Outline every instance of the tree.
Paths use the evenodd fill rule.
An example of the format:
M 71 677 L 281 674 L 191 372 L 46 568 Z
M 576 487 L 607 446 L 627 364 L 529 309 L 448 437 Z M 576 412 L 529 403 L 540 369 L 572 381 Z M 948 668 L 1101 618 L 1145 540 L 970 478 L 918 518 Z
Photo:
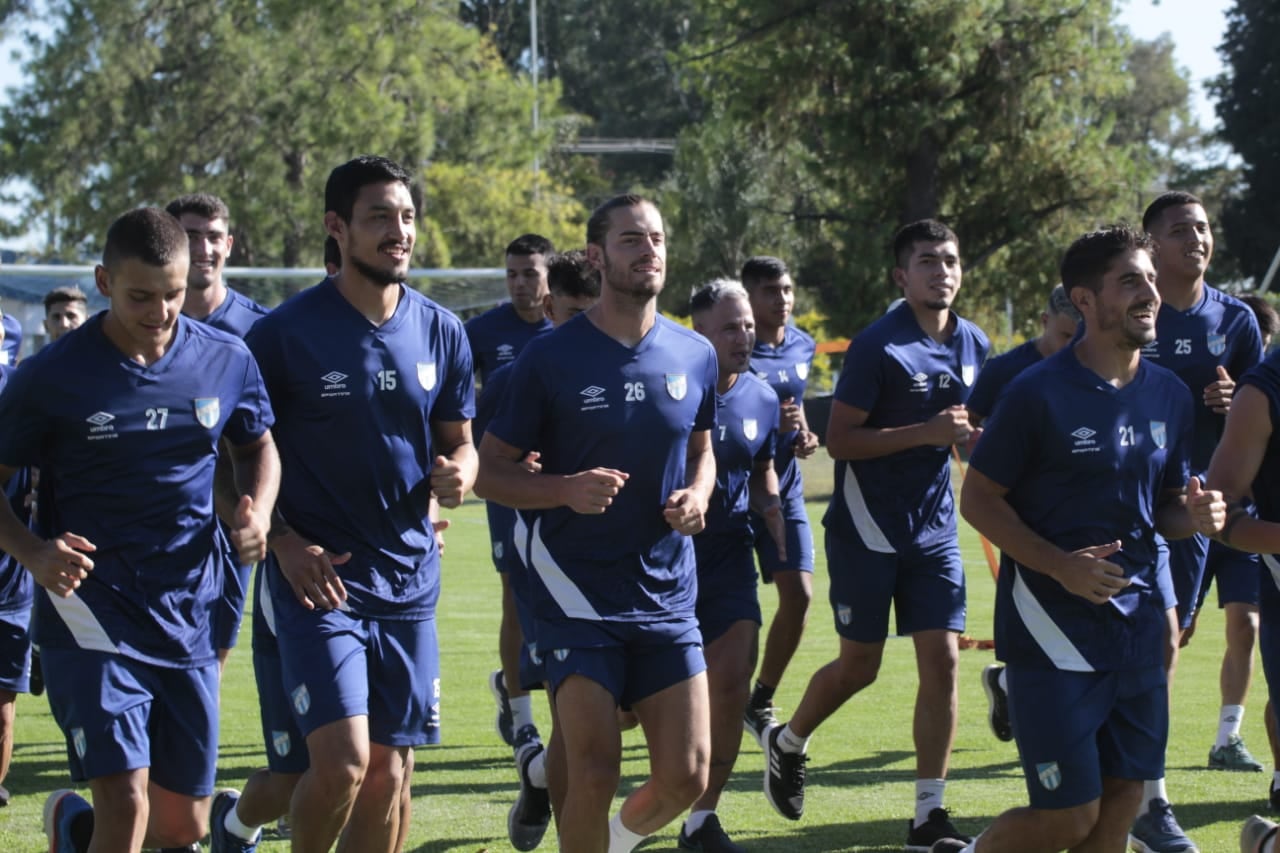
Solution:
M 1228 70 L 1213 84 L 1223 136 L 1242 160 L 1242 186 L 1237 194 L 1226 202 L 1222 218 L 1223 229 L 1243 272 L 1260 282 L 1280 244 L 1280 64 L 1275 61 L 1275 46 L 1280 36 L 1280 7 L 1270 0 L 1238 0 L 1228 12 L 1226 33 L 1219 50 Z
M 509 129 L 526 126 L 532 100 L 528 83 L 508 72 L 490 42 L 457 22 L 453 6 L 434 0 L 336 0 L 322 5 L 295 0 L 227 0 L 216 4 L 183 0 L 51 0 L 39 13 L 54 28 L 47 38 L 30 31 L 29 82 L 0 113 L 0 146 L 5 154 L 0 179 L 26 182 L 32 189 L 20 229 L 43 223 L 55 247 L 66 256 L 91 255 L 108 223 L 123 210 L 142 203 L 162 203 L 184 191 L 207 190 L 223 196 L 231 207 L 237 251 L 232 263 L 292 266 L 321 259 L 324 182 L 331 167 L 365 151 L 386 154 L 424 178 L 435 164 L 476 163 L 477 181 L 499 181 L 511 198 L 533 204 L 535 180 L 530 167 L 537 153 L 550 147 L 559 115 L 556 89 L 546 92 L 547 129 L 541 136 Z M 511 238 L 505 230 L 474 239 L 457 248 L 424 240 L 437 255 L 465 265 L 490 265 L 496 247 Z M 427 208 L 422 227 L 426 235 L 448 235 Z

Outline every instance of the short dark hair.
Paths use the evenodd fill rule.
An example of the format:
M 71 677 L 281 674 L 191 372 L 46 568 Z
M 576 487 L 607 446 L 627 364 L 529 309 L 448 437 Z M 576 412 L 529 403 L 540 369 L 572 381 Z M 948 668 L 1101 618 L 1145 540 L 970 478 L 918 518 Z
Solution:
M 154 207 L 145 207 L 132 210 L 122 215 L 113 222 L 107 231 L 102 264 L 109 272 L 114 271 L 124 260 L 137 259 L 150 266 L 167 266 L 180 258 L 188 258 L 189 252 L 187 236 L 177 219 L 164 210 Z
M 333 211 L 345 222 L 350 222 L 356 198 L 363 187 L 373 184 L 399 182 L 412 192 L 411 175 L 401 166 L 388 158 L 376 155 L 361 155 L 333 169 L 327 179 L 324 197 L 326 211 Z
M 79 302 L 87 305 L 87 296 L 77 285 L 56 287 L 43 296 L 43 306 L 46 313 L 59 304 Z
M 528 233 L 515 238 L 506 248 L 505 255 L 524 256 L 543 255 L 544 259 L 549 256 L 555 251 L 552 242 L 548 239 L 538 234 Z
M 547 279 L 549 290 L 553 293 L 575 298 L 599 298 L 601 289 L 599 273 L 589 262 L 584 250 L 576 249 L 565 252 L 555 253 L 547 260 Z
M 1181 191 L 1169 191 L 1160 195 L 1149 204 L 1142 217 L 1142 226 L 1144 231 L 1150 233 L 1160 220 L 1163 214 L 1167 208 L 1190 205 L 1199 205 L 1203 207 L 1203 201 L 1193 194 Z
M 615 196 L 604 202 L 593 211 L 588 220 L 586 230 L 586 244 L 603 245 L 608 231 L 612 211 L 616 209 L 636 207 L 645 204 L 656 207 L 651 201 L 637 194 L 629 193 Z
M 789 274 L 789 270 L 785 262 L 774 256 L 754 256 L 749 258 L 744 262 L 740 275 L 742 285 L 749 291 L 763 283 L 775 281 Z
M 323 261 L 326 266 L 331 264 L 337 267 L 341 268 L 342 264 L 341 251 L 336 239 L 332 235 L 328 235 L 324 243 L 323 256 Z
M 1268 300 L 1258 294 L 1244 294 L 1237 297 L 1253 311 L 1262 335 L 1264 339 L 1275 335 L 1280 329 L 1280 314 Z
M 175 218 L 180 218 L 183 214 L 192 213 L 210 220 L 219 218 L 229 222 L 230 216 L 228 207 L 222 199 L 215 195 L 207 193 L 194 193 L 180 196 L 169 203 L 165 208 L 167 212 Z
M 906 269 L 910 261 L 911 255 L 917 242 L 927 242 L 934 243 L 950 241 L 960 245 L 957 236 L 948 226 L 934 219 L 923 219 L 902 226 L 895 234 L 892 248 L 895 265 L 899 268 Z
M 1079 311 L 1071 301 L 1066 289 L 1062 284 L 1058 284 L 1052 289 L 1047 306 L 1047 313 L 1052 316 L 1066 315 L 1078 324 L 1082 321 L 1082 316 Z
M 1149 235 L 1127 224 L 1116 224 L 1087 233 L 1073 242 L 1064 255 L 1060 267 L 1061 280 L 1068 292 L 1076 287 L 1083 287 L 1095 293 L 1101 290 L 1103 277 L 1116 257 L 1135 251 L 1143 251 L 1152 256 L 1154 243 Z
M 690 313 L 695 316 L 711 309 L 717 304 L 727 298 L 749 299 L 747 291 L 739 281 L 727 278 L 716 278 L 697 288 L 690 297 Z

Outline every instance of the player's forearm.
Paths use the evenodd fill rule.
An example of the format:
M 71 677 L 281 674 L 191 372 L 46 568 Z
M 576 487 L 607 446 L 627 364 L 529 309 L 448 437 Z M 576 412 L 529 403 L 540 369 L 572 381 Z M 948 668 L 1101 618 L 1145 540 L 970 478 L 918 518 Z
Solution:
M 1237 518 L 1228 517 L 1228 527 L 1224 527 L 1224 534 L 1219 534 L 1217 539 L 1232 548 L 1249 553 L 1262 554 L 1280 554 L 1280 523 L 1258 519 L 1246 514 Z
M 776 473 L 770 461 L 766 468 L 758 467 L 754 469 L 748 483 L 749 504 L 752 510 L 758 514 L 763 514 L 767 509 L 781 505 L 780 491 Z
M 18 518 L 8 500 L 0 500 L 0 549 L 9 554 L 22 566 L 34 565 L 35 553 L 44 543 L 30 528 L 25 522 Z
M 281 473 L 280 460 L 270 430 L 257 441 L 249 445 L 232 448 L 231 456 L 234 475 L 234 486 L 236 493 L 231 499 L 237 502 L 240 495 L 251 496 L 256 509 L 261 512 L 269 512 L 274 508 L 279 492 Z M 235 513 L 234 503 L 231 511 Z
M 568 479 L 566 475 L 534 473 L 528 470 L 520 461 L 503 458 L 491 458 L 481 454 L 478 473 L 475 482 L 475 494 L 483 499 L 515 509 L 527 510 L 550 509 L 568 505 L 568 500 L 562 494 Z
M 694 433 L 690 441 L 686 462 L 686 488 L 698 496 L 704 507 L 708 505 L 715 487 L 716 465 L 713 451 L 709 438 L 709 432 Z
M 1167 540 L 1175 540 L 1187 538 L 1197 532 L 1197 526 L 1194 518 L 1186 505 L 1186 498 L 1182 495 L 1164 499 L 1158 504 L 1153 517 L 1154 526 L 1157 532 Z
M 851 461 L 881 457 L 919 446 L 932 443 L 927 439 L 926 424 L 914 424 L 900 427 L 886 428 L 875 428 L 863 426 L 849 427 L 827 435 L 827 449 L 833 459 L 839 461 Z
M 444 454 L 449 461 L 457 466 L 463 482 L 462 490 L 463 494 L 473 492 L 477 480 L 479 468 L 479 457 L 475 446 L 470 440 L 457 445 Z

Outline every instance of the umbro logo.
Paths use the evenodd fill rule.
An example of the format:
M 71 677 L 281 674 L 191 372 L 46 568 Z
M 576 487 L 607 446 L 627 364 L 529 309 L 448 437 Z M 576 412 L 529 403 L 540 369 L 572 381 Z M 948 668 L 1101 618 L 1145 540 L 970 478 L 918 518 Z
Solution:
M 606 389 L 600 387 L 595 385 L 591 385 L 579 392 L 584 398 L 594 398 L 602 396 Z
M 117 435 L 113 422 L 116 418 L 113 414 L 103 411 L 99 411 L 87 417 L 86 420 L 89 425 L 87 440 L 115 439 Z
M 605 398 L 606 389 L 597 385 L 593 384 L 581 390 L 579 393 L 582 398 L 582 404 L 580 411 L 589 411 L 599 409 L 608 408 L 609 405 Z
M 100 411 L 86 418 L 87 422 L 97 427 L 105 426 L 115 419 L 115 416 L 109 413 Z
M 1089 453 L 1097 452 L 1101 450 L 1097 442 L 1094 438 L 1096 431 L 1090 428 L 1081 426 L 1069 434 L 1074 440 L 1072 454 Z
M 1082 441 L 1093 437 L 1097 432 L 1087 427 L 1081 427 L 1071 433 L 1071 436 Z
M 345 374 L 337 371 L 331 371 L 320 378 L 328 384 L 337 384 L 342 382 L 349 377 Z
M 320 398 L 343 397 L 350 396 L 350 392 L 347 388 L 346 380 L 348 379 L 348 375 L 339 371 L 334 370 L 327 373 L 320 377 L 324 384 Z
M 929 388 L 929 375 L 923 372 L 918 372 L 911 376 L 911 387 L 909 391 L 919 393 L 927 392 Z

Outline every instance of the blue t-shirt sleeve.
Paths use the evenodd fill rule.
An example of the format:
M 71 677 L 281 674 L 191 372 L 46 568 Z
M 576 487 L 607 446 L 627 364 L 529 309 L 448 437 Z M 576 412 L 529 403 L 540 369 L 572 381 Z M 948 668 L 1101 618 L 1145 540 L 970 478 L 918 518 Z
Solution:
M 704 363 L 703 380 L 703 395 L 693 426 L 694 431 L 710 430 L 716 426 L 716 388 L 718 380 L 718 365 L 714 352 L 712 350 Z
M 487 432 L 510 445 L 525 451 L 538 447 L 538 437 L 549 400 L 547 389 L 537 365 L 536 351 L 540 348 L 535 345 L 525 349 L 510 367 L 506 393 L 502 394 L 492 418 L 487 426 Z
M 872 341 L 865 333 L 854 338 L 847 349 L 834 395 L 835 400 L 867 412 L 873 409 L 880 395 L 883 378 L 882 372 L 883 348 L 879 341 Z
M 984 419 L 990 416 L 994 407 L 997 394 L 1004 383 L 999 363 L 992 359 L 988 359 L 980 370 L 977 379 L 966 403 L 967 408 Z
M 1169 449 L 1161 483 L 1161 490 L 1180 490 L 1186 486 L 1191 474 L 1191 453 L 1193 444 L 1194 406 L 1192 393 L 1183 382 L 1171 382 L 1168 392 L 1173 399 L 1174 412 L 1177 419 L 1177 432 Z
M 775 407 L 765 407 L 770 413 L 767 423 L 761 425 L 767 429 L 766 438 L 753 459 L 758 462 L 774 459 L 777 449 L 777 433 L 780 421 L 779 408 Z
M 245 367 L 238 401 L 224 428 L 223 434 L 232 444 L 239 445 L 249 444 L 262 436 L 274 422 L 274 416 L 260 369 L 252 355 L 244 356 Z
M 1251 310 L 1247 310 L 1241 313 L 1236 329 L 1232 333 L 1240 345 L 1235 351 L 1233 361 L 1228 367 L 1229 374 L 1237 381 L 1248 371 L 1260 363 L 1264 356 L 1260 330 L 1256 319 Z
M 446 361 L 440 394 L 436 399 L 430 413 L 430 420 L 447 422 L 469 420 L 475 415 L 475 392 L 474 369 L 471 349 L 461 328 L 455 321 L 453 328 L 457 334 L 451 334 L 446 349 Z
M 1003 487 L 1012 488 L 1026 469 L 1031 459 L 1036 438 L 1040 407 L 1039 401 L 1023 391 L 1024 382 L 1016 381 L 1000 398 L 972 454 L 969 466 Z
M 0 433 L 0 464 L 15 468 L 38 464 L 38 458 L 44 437 L 48 434 L 50 427 L 39 403 L 39 395 L 29 394 L 31 383 L 41 361 L 37 359 L 28 359 L 20 367 L 13 371 L 0 394 L 0 422 L 6 426 Z

